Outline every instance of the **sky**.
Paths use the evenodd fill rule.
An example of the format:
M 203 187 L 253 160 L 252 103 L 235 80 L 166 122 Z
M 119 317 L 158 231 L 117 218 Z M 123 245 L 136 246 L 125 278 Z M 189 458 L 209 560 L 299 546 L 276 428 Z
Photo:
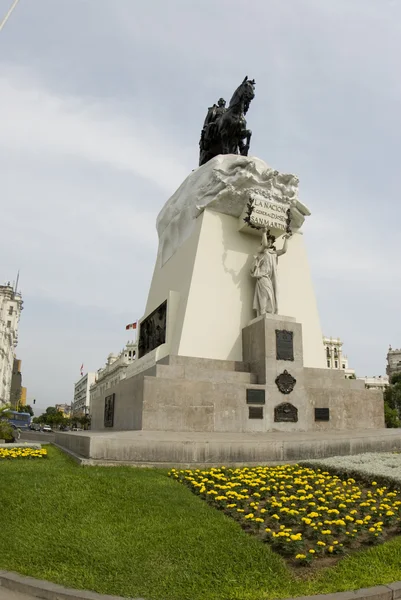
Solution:
M 156 217 L 167 200 L 197 164 L 199 135 L 208 107 L 222 95 L 228 100 L 245 75 L 256 80 L 256 94 L 246 118 L 253 133 L 251 153 L 281 172 L 296 174 L 300 180 L 300 200 L 312 210 L 303 231 L 324 335 L 342 338 L 350 366 L 359 376 L 384 374 L 388 346 L 401 347 L 400 223 L 401 97 L 401 3 L 397 0 L 235 0 L 21 0 L 0 35 L 0 282 L 14 281 L 19 269 L 24 305 L 20 323 L 17 355 L 22 361 L 23 385 L 28 387 L 28 404 L 36 398 L 35 414 L 56 403 L 70 403 L 82 362 L 86 372 L 101 368 L 110 352 L 118 353 L 132 336 L 124 327 L 143 315 L 157 250 Z M 12 0 L 0 0 L 0 18 L 7 12 Z

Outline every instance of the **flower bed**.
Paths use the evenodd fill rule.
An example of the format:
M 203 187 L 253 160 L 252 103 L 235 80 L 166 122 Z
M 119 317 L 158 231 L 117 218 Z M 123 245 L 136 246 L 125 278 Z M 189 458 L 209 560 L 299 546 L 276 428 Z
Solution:
M 397 487 L 401 484 L 401 453 L 394 452 L 365 453 L 356 455 L 344 456 L 339 456 L 322 459 L 313 459 L 306 461 L 301 461 L 300 464 L 313 468 L 322 468 L 341 476 L 346 475 L 356 477 L 360 480 L 368 482 L 373 478 L 382 484 Z
M 317 558 L 337 555 L 359 547 L 363 544 L 378 544 L 398 531 L 401 512 L 401 494 L 397 491 L 391 491 L 371 480 L 367 487 L 360 485 L 352 478 L 343 479 L 319 468 L 314 469 L 297 464 L 272 467 L 240 468 L 235 469 L 222 467 L 208 470 L 171 470 L 169 475 L 187 486 L 195 493 L 239 522 L 244 529 L 259 536 L 262 540 L 267 542 L 281 555 L 295 560 L 296 564 L 306 564 Z
M 0 459 L 32 458 L 43 458 L 47 457 L 47 449 L 39 449 L 23 447 L 15 447 L 10 449 L 4 448 L 0 448 Z

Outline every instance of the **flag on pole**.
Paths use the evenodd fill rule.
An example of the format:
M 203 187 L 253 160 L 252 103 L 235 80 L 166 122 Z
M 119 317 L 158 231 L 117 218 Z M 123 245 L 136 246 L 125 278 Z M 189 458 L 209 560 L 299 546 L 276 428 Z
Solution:
M 83 362 L 80 368 L 81 376 L 82 378 L 83 375 L 83 366 L 84 368 Z
M 137 327 L 137 322 L 133 323 L 126 325 L 126 330 L 132 329 L 136 329 Z

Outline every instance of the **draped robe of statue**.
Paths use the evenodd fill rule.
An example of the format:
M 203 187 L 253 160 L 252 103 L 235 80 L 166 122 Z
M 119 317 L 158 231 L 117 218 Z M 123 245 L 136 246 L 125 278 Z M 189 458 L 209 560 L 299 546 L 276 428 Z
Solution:
M 251 269 L 251 276 L 257 279 L 256 280 L 253 307 L 256 311 L 258 316 L 268 313 L 274 314 L 278 314 L 277 291 L 277 252 L 271 248 L 267 248 L 254 257 L 254 262 Z

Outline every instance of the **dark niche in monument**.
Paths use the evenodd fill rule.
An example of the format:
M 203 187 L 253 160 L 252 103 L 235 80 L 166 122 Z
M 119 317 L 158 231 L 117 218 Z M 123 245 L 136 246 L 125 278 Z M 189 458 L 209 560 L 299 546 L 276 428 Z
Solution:
M 315 408 L 315 421 L 329 421 L 330 417 L 329 408 Z
M 249 406 L 249 419 L 263 419 L 263 407 L 261 406 Z
M 113 393 L 105 398 L 104 419 L 104 426 L 107 427 L 113 427 L 114 421 L 114 410 L 115 398 L 115 394 Z
M 294 361 L 293 338 L 293 332 L 285 330 L 276 330 L 276 359 L 279 360 L 290 361 Z
M 246 400 L 247 404 L 253 404 L 264 405 L 265 403 L 265 390 L 257 389 L 247 389 L 246 392 Z
M 166 342 L 166 327 L 167 305 L 167 300 L 166 300 L 143 320 L 140 325 L 140 329 L 138 347 L 138 358 L 140 358 L 156 348 Z
M 296 379 L 286 370 L 285 370 L 276 378 L 275 382 L 280 392 L 284 394 L 288 394 L 292 392 L 294 388 L 296 383 Z
M 274 422 L 298 422 L 298 409 L 290 403 L 281 403 L 275 407 L 274 412 Z

